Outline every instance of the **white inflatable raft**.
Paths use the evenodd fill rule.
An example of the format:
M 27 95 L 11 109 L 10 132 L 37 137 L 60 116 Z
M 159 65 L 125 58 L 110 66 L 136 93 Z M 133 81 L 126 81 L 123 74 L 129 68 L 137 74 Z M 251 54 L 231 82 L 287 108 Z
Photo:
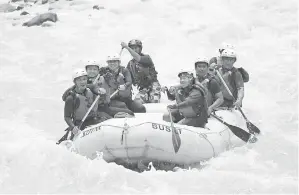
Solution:
M 172 133 L 170 123 L 162 120 L 163 111 L 165 111 L 165 105 L 159 104 L 146 105 L 148 111 L 153 113 L 136 114 L 135 118 L 114 118 L 93 126 L 91 126 L 82 131 L 82 133 L 74 138 L 72 145 L 78 153 L 91 159 L 96 158 L 101 152 L 103 155 L 103 159 L 109 162 L 116 162 L 127 167 L 134 166 L 141 162 L 146 165 L 150 162 L 157 163 L 169 163 L 179 165 L 189 165 L 212 158 L 234 146 L 239 146 L 246 143 L 234 135 L 225 125 L 213 118 L 209 118 L 208 122 L 205 128 L 199 128 L 176 124 L 173 125 L 178 129 L 181 140 L 181 145 L 179 151 L 175 154 L 172 141 Z M 237 110 L 220 110 L 215 113 L 224 119 L 228 123 L 246 129 L 245 121 Z

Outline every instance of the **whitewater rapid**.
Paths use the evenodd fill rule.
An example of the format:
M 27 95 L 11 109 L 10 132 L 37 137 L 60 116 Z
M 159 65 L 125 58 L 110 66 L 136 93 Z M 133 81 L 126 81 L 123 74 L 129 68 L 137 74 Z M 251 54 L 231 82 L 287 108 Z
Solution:
M 173 0 L 129 0 L 125 1 L 109 0 L 84 0 L 60 1 L 53 4 L 37 5 L 25 9 L 32 15 L 28 16 L 20 16 L 20 11 L 9 13 L 0 13 L 0 88 L 2 92 L 0 96 L 0 193 L 118 193 L 135 194 L 139 193 L 162 194 L 196 193 L 201 194 L 214 193 L 247 194 L 267 193 L 298 194 L 298 59 L 298 6 L 295 0 L 284 1 L 274 0 L 259 1 L 215 0 L 208 1 L 196 0 L 177 1 Z M 201 168 L 178 172 L 150 171 L 139 174 L 112 163 L 107 163 L 100 159 L 92 161 L 68 151 L 54 143 L 63 135 L 66 125 L 63 119 L 63 103 L 61 96 L 65 89 L 72 85 L 71 74 L 74 68 L 82 67 L 81 59 L 97 59 L 105 63 L 106 55 L 119 52 L 121 41 L 128 41 L 134 38 L 142 39 L 144 46 L 144 53 L 150 54 L 159 73 L 158 77 L 162 85 L 169 85 L 177 82 L 177 73 L 181 68 L 192 69 L 195 58 L 204 55 L 211 57 L 217 55 L 217 49 L 223 41 L 235 44 L 238 57 L 236 66 L 246 68 L 250 74 L 250 82 L 245 84 L 245 92 L 244 109 L 249 119 L 261 129 L 262 134 L 256 144 L 236 148 L 206 162 Z M 53 10 L 57 13 L 59 21 L 51 27 L 23 27 L 22 23 L 39 13 L 47 11 L 50 5 L 57 8 Z M 129 52 L 123 52 L 122 62 L 125 66 L 130 59 Z M 91 9 L 96 3 L 106 9 L 96 10 Z

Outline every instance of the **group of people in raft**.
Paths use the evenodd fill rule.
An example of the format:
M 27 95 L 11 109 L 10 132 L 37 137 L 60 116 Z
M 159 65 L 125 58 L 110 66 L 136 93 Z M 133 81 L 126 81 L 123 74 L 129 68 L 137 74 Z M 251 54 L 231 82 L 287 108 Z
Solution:
M 105 120 L 115 117 L 123 117 L 134 116 L 134 113 L 145 113 L 146 109 L 143 103 L 160 103 L 161 92 L 166 93 L 169 100 L 175 100 L 176 103 L 168 106 L 169 113 L 163 115 L 163 119 L 168 122 L 172 116 L 173 122 L 196 127 L 204 127 L 210 114 L 215 110 L 221 108 L 232 108 L 242 106 L 242 101 L 244 97 L 244 82 L 248 81 L 249 77 L 248 73 L 242 68 L 234 68 L 237 57 L 233 46 L 229 44 L 223 43 L 219 50 L 219 56 L 208 59 L 204 57 L 196 59 L 194 63 L 195 75 L 191 72 L 187 71 L 180 71 L 178 74 L 180 81 L 179 85 L 168 88 L 161 86 L 157 78 L 157 72 L 150 56 L 146 54 L 142 53 L 142 41 L 134 39 L 128 43 L 122 42 L 121 47 L 129 52 L 132 57 L 126 67 L 121 66 L 121 60 L 119 54 L 107 56 L 107 66 L 103 67 L 95 61 L 89 61 L 84 64 L 86 68 L 73 71 L 73 78 L 74 85 L 65 91 L 62 98 L 65 102 L 64 114 L 64 118 L 74 136 L 87 126 L 99 123 Z M 82 120 L 97 97 L 99 97 L 86 119 L 82 124 Z M 132 85 L 136 86 L 139 91 L 133 100 L 132 94 Z

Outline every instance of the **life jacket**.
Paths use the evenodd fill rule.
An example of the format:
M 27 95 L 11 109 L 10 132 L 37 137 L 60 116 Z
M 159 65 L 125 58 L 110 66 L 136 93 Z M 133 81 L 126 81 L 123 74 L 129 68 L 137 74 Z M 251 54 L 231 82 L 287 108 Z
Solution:
M 72 95 L 73 93 L 74 102 L 80 101 L 79 102 L 77 109 L 76 107 L 73 114 L 73 120 L 76 121 L 81 121 L 94 101 L 95 100 L 95 96 L 89 88 L 86 88 L 86 89 L 83 95 L 81 94 L 79 94 L 74 91 L 73 91 Z M 97 113 L 98 106 L 98 102 L 97 102 L 91 111 L 88 116 L 95 117 Z
M 215 78 L 214 76 L 210 75 L 208 76 L 204 79 L 204 80 L 200 82 L 198 78 L 198 76 L 195 80 L 195 84 L 196 84 L 202 88 L 202 90 L 204 90 L 206 95 L 207 105 L 209 106 L 213 104 L 216 99 L 213 94 L 212 95 L 210 88 L 211 90 L 211 81 L 213 80 L 217 82 L 218 84 L 218 82 Z
M 233 72 L 233 77 L 235 77 L 236 70 L 237 72 L 238 70 L 241 74 L 243 79 L 244 84 L 245 83 L 249 81 L 249 74 L 244 68 L 240 67 L 241 68 L 235 68 L 235 70 Z
M 157 78 L 157 72 L 155 69 L 154 64 L 151 65 L 153 66 L 148 67 L 144 67 L 138 62 L 134 59 L 130 60 L 127 67 L 131 74 L 132 78 L 133 85 L 137 85 L 137 87 L 142 89 L 145 88 L 150 88 L 152 85 L 152 83 L 158 81 Z M 142 56 L 144 56 L 144 54 L 139 54 Z
M 237 68 L 233 67 L 232 69 L 223 73 L 222 69 L 219 70 L 220 73 L 223 79 L 227 85 L 228 87 L 235 99 L 237 99 L 238 91 L 236 84 L 236 77 L 235 75 L 238 70 Z M 226 89 L 224 85 L 222 84 L 221 80 L 217 77 L 216 77 L 218 82 L 221 83 L 221 90 L 223 94 L 224 99 L 231 100 L 233 100 L 229 93 Z
M 116 74 L 115 73 L 111 79 L 109 79 L 108 83 L 107 83 L 109 87 L 109 94 L 111 94 L 115 92 L 118 88 L 119 86 L 124 84 L 126 83 L 126 79 L 124 75 L 125 67 L 121 66 L 120 66 L 118 72 Z M 130 98 L 132 95 L 132 91 L 131 93 L 132 87 L 133 86 L 127 86 L 125 90 L 119 90 L 119 92 L 111 99 L 114 99 L 118 97 L 123 98 Z
M 198 117 L 203 121 L 206 123 L 207 121 L 208 116 L 207 111 L 208 107 L 207 106 L 205 91 L 201 87 L 196 84 L 194 84 L 190 90 L 190 91 L 186 93 L 183 89 L 178 90 L 176 94 L 175 92 L 176 100 L 178 104 L 182 102 L 195 90 L 199 92 L 203 97 L 203 103 L 199 102 L 195 103 L 192 105 L 185 106 L 181 108 L 179 108 L 179 112 L 186 118 L 191 118 Z
M 110 100 L 109 85 L 108 85 L 103 76 L 101 76 L 96 80 L 98 81 L 94 81 L 94 79 L 89 78 L 88 80 L 88 84 L 93 84 L 94 82 L 94 85 L 98 88 L 104 88 L 106 90 L 106 94 L 105 95 L 101 95 L 99 100 L 99 104 L 107 104 L 111 101 Z

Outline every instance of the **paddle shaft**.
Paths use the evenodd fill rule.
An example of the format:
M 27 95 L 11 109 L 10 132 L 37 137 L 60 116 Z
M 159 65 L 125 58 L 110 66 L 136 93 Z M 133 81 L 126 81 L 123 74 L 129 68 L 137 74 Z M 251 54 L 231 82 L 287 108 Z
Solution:
M 88 115 L 93 108 L 95 104 L 96 104 L 100 97 L 100 95 L 97 95 L 97 96 L 93 103 L 90 107 L 85 115 L 82 120 L 79 126 L 79 130 L 80 128 L 86 119 Z M 110 99 L 111 98 L 116 94 L 117 94 L 119 90 L 116 90 L 115 92 L 110 95 Z
M 167 109 L 170 117 L 170 121 L 172 130 L 172 140 L 175 152 L 176 153 L 177 153 L 180 147 L 180 145 L 181 143 L 179 134 L 177 133 L 175 128 L 174 125 L 172 118 L 171 110 L 168 107 Z
M 222 123 L 227 126 L 231 125 L 227 123 L 223 120 L 223 119 L 214 114 L 211 114 L 211 116 L 212 116 L 216 119 Z
M 169 108 L 167 108 L 167 109 L 169 113 L 170 119 L 171 127 L 173 131 L 172 132 L 175 133 L 177 132 L 173 132 L 175 131 L 175 127 L 174 126 L 171 112 Z M 178 145 L 178 141 L 176 137 L 175 138 L 176 145 Z

